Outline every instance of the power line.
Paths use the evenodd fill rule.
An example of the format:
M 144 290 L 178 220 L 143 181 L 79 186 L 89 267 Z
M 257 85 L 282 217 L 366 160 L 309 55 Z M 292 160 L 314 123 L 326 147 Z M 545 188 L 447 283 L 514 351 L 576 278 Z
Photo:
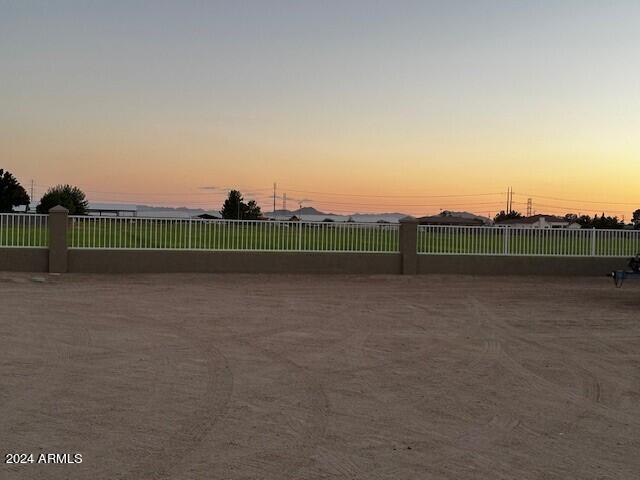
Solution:
M 587 209 L 578 208 L 574 206 L 568 206 L 545 204 L 536 203 L 536 206 L 542 207 L 553 210 L 561 210 L 567 213 L 573 213 L 576 211 L 584 211 Z M 605 209 L 604 213 L 609 213 L 624 214 L 629 212 L 622 210 L 615 210 Z M 526 202 L 515 202 L 515 204 L 520 205 L 526 205 Z
M 559 210 L 563 210 L 567 213 L 571 213 L 577 210 L 575 206 L 571 207 L 554 205 L 542 204 L 535 204 L 538 206 L 542 207 L 555 209 Z M 614 213 L 623 214 L 628 212 L 623 210 L 618 210 L 604 209 L 606 210 L 602 213 Z M 584 211 L 586 209 L 578 209 L 578 210 L 582 210 Z
M 366 194 L 357 194 L 343 193 L 327 192 L 300 190 L 287 187 L 288 191 L 291 191 L 299 193 L 306 193 L 322 195 L 335 196 L 363 197 L 368 198 L 442 198 L 465 197 L 488 196 L 504 195 L 504 192 L 483 193 L 471 194 L 459 194 L 437 195 L 423 195 L 419 194 L 411 195 L 388 195 Z
M 539 198 L 551 200 L 571 202 L 582 203 L 598 204 L 611 205 L 629 205 L 631 206 L 636 205 L 640 205 L 640 201 L 636 202 L 608 202 L 604 201 L 582 200 L 576 200 L 560 198 L 556 197 L 546 196 L 525 193 L 521 194 L 515 194 L 518 196 L 526 196 L 535 198 Z
M 455 206 L 491 205 L 500 205 L 499 201 L 494 201 L 492 202 L 475 202 L 453 203 L 442 202 L 437 204 L 406 204 L 374 203 L 378 206 L 397 207 L 436 207 L 444 205 Z M 352 206 L 368 206 L 373 205 L 370 203 L 337 202 L 333 201 L 318 200 L 312 199 L 302 199 L 302 201 L 317 204 L 333 205 Z M 296 200 L 289 197 L 286 197 L 291 200 Z

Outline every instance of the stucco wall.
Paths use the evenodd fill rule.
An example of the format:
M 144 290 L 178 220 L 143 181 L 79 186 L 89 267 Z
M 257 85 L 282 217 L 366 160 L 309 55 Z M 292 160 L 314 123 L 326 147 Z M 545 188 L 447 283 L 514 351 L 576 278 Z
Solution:
M 423 274 L 437 273 L 442 274 L 500 275 L 541 275 L 580 276 L 603 276 L 614 270 L 626 269 L 628 260 L 621 258 L 581 257 L 553 257 L 531 256 L 485 256 L 463 255 L 418 255 L 418 273 Z
M 401 256 L 397 254 L 327 253 L 255 252 L 172 251 L 134 250 L 73 250 L 69 250 L 68 272 L 101 273 L 155 273 L 188 272 L 235 273 L 343 273 L 366 274 L 401 274 Z
M 68 271 L 86 273 L 156 273 L 189 272 L 236 273 L 342 273 L 365 274 L 402 274 L 402 259 L 400 254 L 328 253 L 177 251 L 129 250 L 72 250 L 68 250 Z M 627 258 L 572 257 L 443 255 L 417 255 L 417 272 L 421 274 L 517 275 L 556 275 L 603 276 L 614 270 L 627 269 Z M 48 272 L 49 268 L 49 250 L 45 248 L 0 248 L 0 271 Z
M 0 247 L 0 271 L 46 272 L 48 272 L 49 256 L 49 250 L 46 248 L 6 248 Z

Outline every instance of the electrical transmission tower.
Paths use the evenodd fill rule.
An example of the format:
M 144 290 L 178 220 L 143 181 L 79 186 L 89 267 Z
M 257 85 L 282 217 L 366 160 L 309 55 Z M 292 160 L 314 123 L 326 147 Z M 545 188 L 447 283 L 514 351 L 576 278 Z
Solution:
M 532 208 L 532 198 L 528 198 L 527 203 L 527 215 L 528 217 L 532 216 L 533 209 Z

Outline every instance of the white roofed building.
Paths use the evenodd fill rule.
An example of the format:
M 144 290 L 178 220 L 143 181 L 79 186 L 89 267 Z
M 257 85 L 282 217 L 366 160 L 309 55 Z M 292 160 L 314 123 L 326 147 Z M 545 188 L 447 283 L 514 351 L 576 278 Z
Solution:
M 503 220 L 495 222 L 495 226 L 501 227 L 524 228 L 541 228 L 546 229 L 551 228 L 555 229 L 559 228 L 568 229 L 579 229 L 582 227 L 577 222 L 573 222 L 562 217 L 551 215 L 538 214 L 533 216 Z

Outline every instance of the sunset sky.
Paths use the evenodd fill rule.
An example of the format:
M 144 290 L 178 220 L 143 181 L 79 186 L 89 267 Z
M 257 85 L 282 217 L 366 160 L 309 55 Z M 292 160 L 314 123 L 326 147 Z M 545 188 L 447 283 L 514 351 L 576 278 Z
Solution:
M 218 209 L 226 187 L 237 187 L 271 211 L 272 182 L 291 199 L 288 206 L 306 205 L 337 213 L 396 211 L 420 215 L 446 209 L 493 213 L 504 207 L 505 190 L 512 185 L 519 203 L 532 196 L 537 213 L 602 212 L 627 216 L 640 204 L 640 1 L 591 1 L 331 1 L 125 2 L 0 0 L 0 167 L 11 170 L 28 190 L 33 179 L 37 196 L 54 183 L 73 183 L 85 190 L 91 200 Z

